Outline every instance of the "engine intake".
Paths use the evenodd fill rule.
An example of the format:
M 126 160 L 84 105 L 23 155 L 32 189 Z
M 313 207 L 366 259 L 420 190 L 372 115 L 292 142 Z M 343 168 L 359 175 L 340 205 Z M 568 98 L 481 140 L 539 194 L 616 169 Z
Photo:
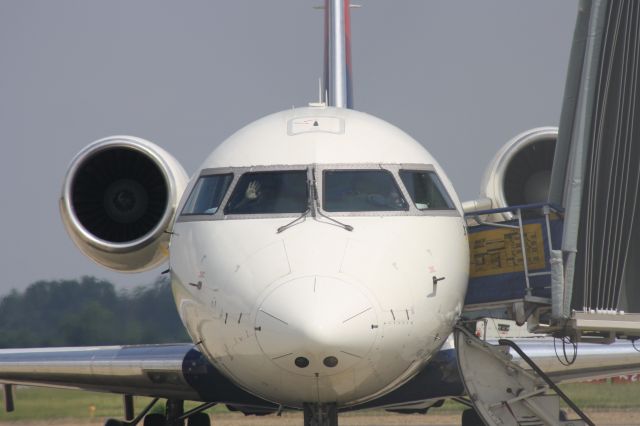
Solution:
M 168 230 L 171 226 L 179 199 L 189 179 L 177 160 L 157 145 L 145 140 L 129 136 L 112 136 L 95 142 L 86 147 L 73 159 L 65 179 L 60 205 L 62 218 L 69 235 L 84 254 L 106 267 L 120 271 L 135 272 L 151 269 L 161 263 L 167 256 Z
M 559 128 L 553 127 L 544 127 L 529 130 L 518 135 L 505 144 L 498 152 L 486 170 L 482 185 L 481 196 L 492 200 L 492 207 L 497 208 L 519 205 L 539 203 L 547 201 L 556 142 Z

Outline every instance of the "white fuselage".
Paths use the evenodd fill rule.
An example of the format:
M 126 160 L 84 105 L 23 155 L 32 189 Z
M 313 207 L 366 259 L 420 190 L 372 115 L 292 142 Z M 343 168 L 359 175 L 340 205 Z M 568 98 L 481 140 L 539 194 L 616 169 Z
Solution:
M 222 211 L 211 217 L 176 218 L 171 241 L 170 258 L 173 288 L 179 312 L 192 338 L 218 369 L 242 388 L 280 405 L 300 407 L 305 402 L 337 402 L 340 407 L 366 401 L 392 390 L 416 374 L 444 342 L 461 311 L 468 278 L 468 244 L 459 201 L 445 173 L 424 148 L 405 133 L 380 119 L 352 110 L 322 107 L 291 110 L 261 118 L 230 137 L 207 158 L 187 189 L 181 206 L 203 171 L 220 170 L 238 175 L 249 170 L 298 168 L 318 175 L 318 200 L 307 216 L 278 233 L 278 229 L 301 215 L 224 215 Z M 428 168 L 437 174 L 456 207 L 447 211 L 420 212 L 414 208 L 404 213 L 367 212 L 331 213 L 322 210 L 322 170 L 374 168 L 396 170 L 403 168 Z M 351 231 L 323 216 L 323 214 L 353 227 Z

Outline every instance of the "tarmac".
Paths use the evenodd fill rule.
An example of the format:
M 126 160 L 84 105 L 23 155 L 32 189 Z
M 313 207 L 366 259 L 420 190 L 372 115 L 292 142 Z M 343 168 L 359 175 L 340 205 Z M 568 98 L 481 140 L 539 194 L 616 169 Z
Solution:
M 379 412 L 347 413 L 340 416 L 340 426 L 391 426 L 395 425 L 454 426 L 460 426 L 460 414 L 440 414 L 436 412 L 425 414 L 407 415 Z M 303 422 L 301 413 L 285 413 L 280 417 L 272 415 L 259 417 L 253 416 L 247 416 L 237 413 L 226 413 L 212 417 L 212 425 L 217 426 L 302 426 Z M 640 426 L 640 411 L 599 411 L 586 413 L 597 426 Z M 93 418 L 95 419 L 59 419 L 43 421 L 30 421 L 0 422 L 0 426 L 94 426 L 103 425 L 105 419 Z

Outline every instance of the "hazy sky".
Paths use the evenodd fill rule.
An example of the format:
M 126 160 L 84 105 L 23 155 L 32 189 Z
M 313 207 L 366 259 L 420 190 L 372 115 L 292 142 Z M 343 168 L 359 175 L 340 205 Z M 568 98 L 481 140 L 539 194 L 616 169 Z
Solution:
M 122 286 L 152 282 L 159 270 L 137 276 L 112 273 L 94 264 L 75 249 L 60 221 L 57 204 L 65 172 L 72 157 L 89 142 L 112 134 L 132 134 L 151 140 L 171 152 L 191 174 L 213 148 L 240 127 L 266 114 L 315 101 L 322 64 L 322 12 L 313 9 L 320 1 L 295 0 L 213 1 L 125 0 L 93 1 L 5 0 L 0 2 L 0 177 L 2 239 L 0 295 L 40 279 L 74 278 L 88 274 L 106 278 Z M 446 169 L 463 200 L 477 196 L 482 172 L 498 148 L 518 132 L 541 125 L 557 125 L 577 5 L 577 1 L 418 1 L 362 0 L 352 16 L 355 107 L 399 126 L 425 145 Z

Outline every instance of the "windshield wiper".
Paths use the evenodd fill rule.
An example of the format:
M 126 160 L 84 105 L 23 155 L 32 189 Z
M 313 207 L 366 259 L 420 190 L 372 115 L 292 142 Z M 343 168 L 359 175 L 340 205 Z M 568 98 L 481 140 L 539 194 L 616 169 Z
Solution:
M 308 214 L 312 212 L 313 208 L 311 200 L 311 191 L 312 191 L 310 182 L 307 179 L 307 189 L 308 193 L 307 206 L 306 210 L 298 217 L 292 221 L 282 226 L 277 229 L 277 233 L 280 233 L 296 225 L 305 221 Z
M 306 216 L 310 213 L 311 209 L 307 208 L 300 216 L 296 218 L 292 221 L 282 226 L 281 226 L 277 229 L 277 233 L 280 233 L 296 225 L 296 224 L 304 222 L 306 220 Z
M 280 233 L 300 223 L 304 222 L 309 214 L 319 222 L 328 224 L 338 226 L 348 231 L 353 231 L 353 226 L 341 222 L 323 213 L 320 209 L 319 204 L 317 187 L 315 175 L 315 167 L 312 170 L 312 181 L 307 181 L 309 196 L 307 202 L 307 208 L 302 214 L 290 222 L 278 228 L 276 233 Z M 331 222 L 331 223 L 318 220 L 317 215 L 325 218 Z
M 316 214 L 327 219 L 332 222 L 327 224 L 332 224 L 340 227 L 350 232 L 354 230 L 353 226 L 343 223 L 321 212 L 319 205 L 317 186 L 315 172 L 315 168 L 312 168 L 312 193 L 314 205 L 315 208 L 313 209 L 314 215 Z M 319 222 L 323 222 L 317 219 L 315 219 Z

